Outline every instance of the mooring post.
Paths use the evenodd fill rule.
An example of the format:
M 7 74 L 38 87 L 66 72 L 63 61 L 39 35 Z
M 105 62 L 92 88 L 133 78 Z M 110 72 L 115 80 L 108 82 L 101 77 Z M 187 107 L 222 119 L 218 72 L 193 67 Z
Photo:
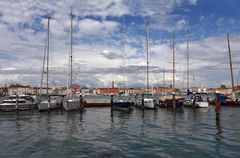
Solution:
M 193 107 L 196 108 L 196 97 L 194 93 L 193 96 Z
M 113 94 L 111 94 L 111 116 L 113 116 Z
M 83 101 L 82 94 L 80 94 L 80 111 L 82 114 L 83 110 Z
M 144 94 L 142 94 L 142 111 L 144 108 Z
M 50 114 L 50 95 L 48 95 L 48 111 Z
M 220 119 L 221 108 L 220 95 L 217 91 L 216 93 L 216 102 L 215 109 L 216 117 L 216 121 L 219 121 Z
M 173 109 L 176 109 L 176 105 L 175 92 L 173 92 Z
M 19 97 L 17 93 L 16 95 L 16 113 L 18 113 L 19 109 Z
M 61 107 L 61 114 L 63 111 L 63 102 L 65 101 L 65 97 L 63 96 L 61 99 L 61 103 L 60 101 Z

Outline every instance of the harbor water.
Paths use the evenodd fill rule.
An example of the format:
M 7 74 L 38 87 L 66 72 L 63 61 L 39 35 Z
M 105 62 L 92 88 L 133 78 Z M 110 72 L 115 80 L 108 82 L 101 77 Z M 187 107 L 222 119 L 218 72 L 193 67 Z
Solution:
M 176 111 L 163 109 L 153 110 L 147 110 L 135 109 L 131 112 L 114 111 L 112 118 L 110 114 L 110 108 L 88 108 L 82 115 L 78 112 L 52 111 L 49 115 L 47 112 L 29 111 L 21 111 L 18 115 L 15 113 L 0 113 L 0 157 L 30 157 L 34 158 L 53 157 L 63 158 L 68 157 L 102 157 L 106 158 L 115 157 L 197 157 L 213 157 L 217 158 L 222 157 L 240 157 L 240 108 L 222 107 L 221 120 L 217 123 L 215 119 L 214 105 L 204 109 L 185 108 L 181 111 Z

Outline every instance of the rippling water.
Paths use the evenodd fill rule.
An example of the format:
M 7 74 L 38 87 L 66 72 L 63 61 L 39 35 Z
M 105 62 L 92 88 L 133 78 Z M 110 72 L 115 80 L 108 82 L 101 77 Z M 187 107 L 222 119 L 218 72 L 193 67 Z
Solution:
M 158 109 L 157 111 L 147 110 L 143 111 L 136 109 L 130 113 L 115 111 L 111 117 L 109 108 L 89 108 L 81 115 L 77 112 L 69 112 L 53 111 L 49 114 L 36 111 L 28 112 L 21 112 L 17 115 L 14 113 L 0 113 L 0 157 L 59 157 L 57 158 L 66 157 L 202 157 L 240 157 L 240 109 L 222 107 L 222 117 L 220 122 L 216 123 L 215 118 L 214 107 L 210 107 L 206 109 L 199 109 L 185 108 L 181 111 L 176 112 L 164 109 Z

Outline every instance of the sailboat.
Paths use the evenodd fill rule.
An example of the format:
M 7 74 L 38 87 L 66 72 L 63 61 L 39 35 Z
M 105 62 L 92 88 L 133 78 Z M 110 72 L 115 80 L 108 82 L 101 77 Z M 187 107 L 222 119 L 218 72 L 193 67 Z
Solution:
M 187 95 L 184 99 L 184 103 L 183 101 L 184 106 L 188 107 L 205 108 L 209 106 L 208 99 L 207 100 L 208 96 L 207 93 L 200 92 L 202 91 L 200 89 L 199 92 L 195 93 L 196 92 L 190 92 L 189 83 L 189 38 L 187 38 L 187 55 L 186 53 L 187 59 Z
M 231 96 L 228 96 L 220 95 L 221 102 L 221 106 L 231 106 L 235 107 L 236 106 L 240 106 L 240 100 L 236 98 L 236 96 L 234 86 L 233 70 L 232 65 L 231 53 L 230 42 L 230 38 L 228 33 L 227 36 L 228 48 L 229 60 L 230 68 L 231 76 L 232 92 Z
M 145 25 L 146 35 L 146 51 L 147 57 L 146 61 L 147 67 L 147 82 L 146 95 L 145 93 L 142 97 L 142 99 L 137 99 L 135 103 L 138 107 L 140 106 L 147 109 L 155 109 L 156 107 L 155 101 L 152 94 L 149 93 L 149 65 L 149 36 L 148 29 L 148 25 L 147 21 Z
M 73 78 L 73 74 L 72 76 L 73 70 L 72 63 L 73 55 L 72 51 L 73 39 L 73 15 L 72 10 L 71 8 L 71 13 L 70 18 L 71 16 L 71 21 L 70 38 L 70 49 L 69 56 L 70 72 L 70 86 L 71 90 L 70 94 L 67 94 L 67 97 L 64 99 L 63 104 L 64 110 L 69 111 L 76 110 L 80 110 L 80 107 L 81 105 L 79 96 L 76 96 L 78 95 L 72 92 L 73 80 L 72 82 Z M 68 86 L 69 88 L 69 85 Z
M 164 108 L 174 108 L 172 109 L 181 108 L 183 106 L 183 102 L 181 97 L 176 96 L 175 79 L 175 35 L 173 32 L 173 39 L 172 43 L 173 49 L 173 77 L 172 92 L 172 96 L 164 96 L 160 98 L 162 101 L 160 105 L 159 106 L 159 107 Z
M 116 101 L 113 101 L 113 105 L 112 105 L 114 110 L 125 110 L 127 111 L 132 110 L 132 103 L 128 101 L 127 100 L 126 96 L 127 96 L 125 92 L 125 76 L 124 72 L 125 64 L 125 43 L 123 40 L 122 47 L 122 85 L 121 83 L 122 87 L 123 92 L 122 90 L 122 92 Z
M 41 91 L 42 94 L 42 91 L 43 77 L 45 70 L 44 71 L 45 65 L 45 59 L 47 56 L 47 64 L 46 71 L 47 83 L 46 91 L 47 99 L 42 101 L 38 104 L 38 108 L 40 112 L 41 111 L 57 109 L 61 108 L 61 98 L 57 97 L 50 97 L 49 94 L 48 89 L 49 91 L 49 54 L 50 36 L 50 16 L 48 19 L 48 26 L 46 38 L 46 42 L 44 55 L 43 66 L 42 72 L 41 87 L 40 91 Z

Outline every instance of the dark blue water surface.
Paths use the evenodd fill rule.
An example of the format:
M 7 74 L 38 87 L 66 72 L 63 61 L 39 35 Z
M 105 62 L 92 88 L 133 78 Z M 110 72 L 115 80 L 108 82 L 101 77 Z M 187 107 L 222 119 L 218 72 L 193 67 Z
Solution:
M 52 157 L 105 157 L 165 157 L 197 157 L 201 158 L 206 157 L 240 157 L 240 108 L 233 108 L 223 107 L 220 122 L 215 121 L 214 107 L 211 106 L 205 109 L 200 109 L 184 108 L 183 111 L 175 111 L 163 109 L 158 109 L 157 111 L 147 110 L 143 112 L 139 109 L 135 109 L 131 112 L 126 112 L 114 111 L 112 118 L 110 114 L 110 108 L 88 108 L 81 116 L 79 112 L 70 112 L 52 111 L 49 115 L 47 112 L 41 113 L 37 111 L 21 112 L 17 115 L 16 113 L 0 113 L 0 157 L 31 157 L 35 158 Z

